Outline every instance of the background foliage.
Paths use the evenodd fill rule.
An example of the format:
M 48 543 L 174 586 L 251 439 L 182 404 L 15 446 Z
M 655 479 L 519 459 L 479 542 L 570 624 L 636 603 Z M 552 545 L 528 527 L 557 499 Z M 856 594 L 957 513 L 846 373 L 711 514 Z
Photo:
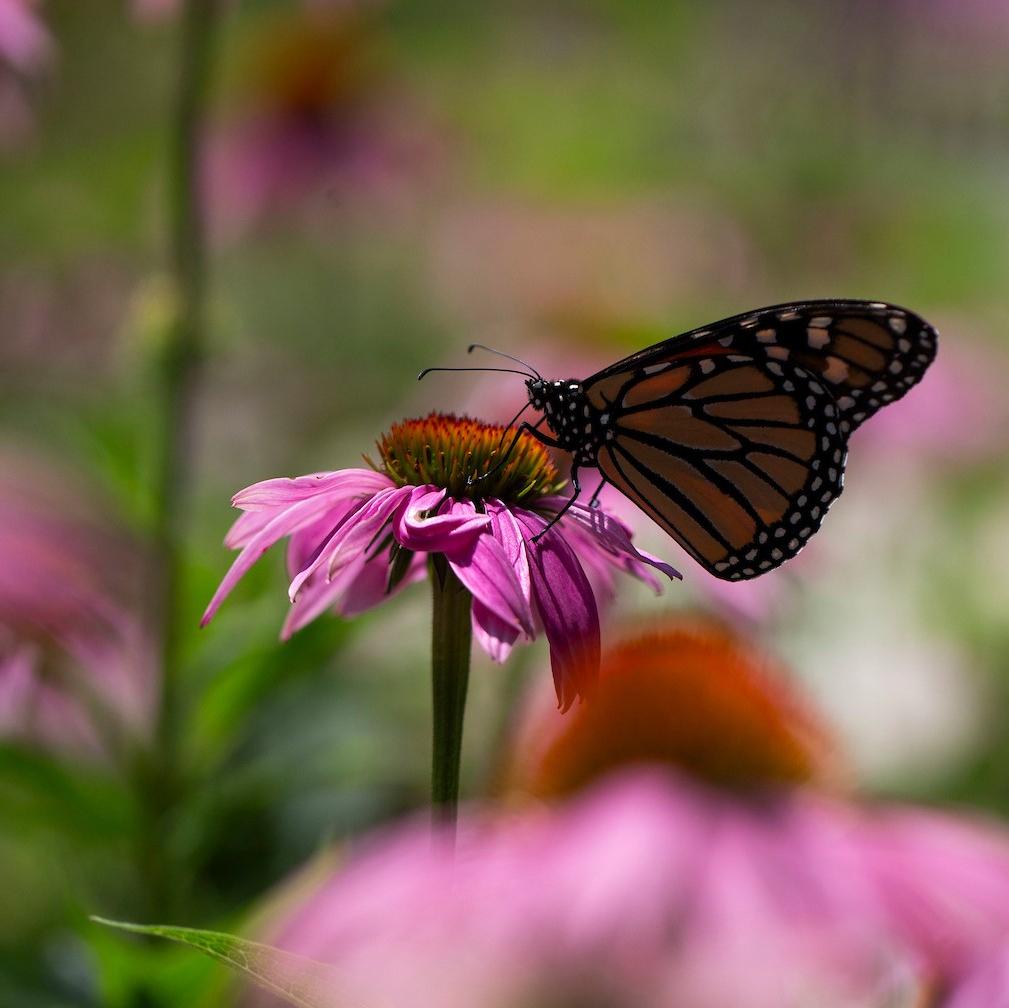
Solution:
M 254 570 L 209 630 L 197 631 L 198 617 L 224 569 L 229 494 L 259 478 L 352 466 L 390 421 L 435 407 L 503 416 L 516 391 L 502 382 L 445 377 L 415 385 L 421 366 L 460 362 L 466 343 L 479 339 L 577 373 L 658 338 L 757 305 L 817 296 L 882 298 L 912 307 L 939 325 L 949 366 L 855 439 L 849 486 L 808 559 L 745 599 L 714 590 L 684 558 L 685 583 L 657 601 L 635 593 L 620 600 L 623 618 L 700 604 L 747 623 L 789 659 L 840 734 L 864 790 L 1009 813 L 1009 739 L 1002 718 L 1009 689 L 1005 565 L 1009 532 L 1003 379 L 1009 318 L 1009 17 L 1002 4 L 937 0 L 813 2 L 374 3 L 334 10 L 306 28 L 300 4 L 251 0 L 229 7 L 221 25 L 208 130 L 219 159 L 207 179 L 211 247 L 210 341 L 199 390 L 184 564 L 182 732 L 171 812 L 152 839 L 145 811 L 145 761 L 68 750 L 11 732 L 0 751 L 0 1003 L 58 1008 L 229 1004 L 228 979 L 184 948 L 128 942 L 87 922 L 88 913 L 237 930 L 264 913 L 276 885 L 326 846 L 423 803 L 427 785 L 426 595 L 421 588 L 351 623 L 320 619 L 283 646 L 276 641 L 285 606 L 280 556 Z M 151 535 L 159 379 L 174 301 L 166 269 L 166 168 L 177 59 L 177 19 L 141 17 L 122 2 L 51 0 L 38 9 L 54 39 L 53 61 L 31 88 L 32 127 L 0 152 L 0 418 L 4 456 L 59 471 L 57 496 L 69 510 L 81 506 L 141 562 Z M 477 658 L 467 742 L 468 793 L 479 794 L 492 774 L 505 700 L 546 677 L 543 652 L 531 647 L 502 670 Z M 125 609 L 143 615 L 143 576 L 121 598 Z M 649 546 L 677 564 L 676 550 L 640 523 Z M 152 843 L 168 853 L 156 885 L 147 859 Z M 94 564 L 128 567 L 110 548 Z

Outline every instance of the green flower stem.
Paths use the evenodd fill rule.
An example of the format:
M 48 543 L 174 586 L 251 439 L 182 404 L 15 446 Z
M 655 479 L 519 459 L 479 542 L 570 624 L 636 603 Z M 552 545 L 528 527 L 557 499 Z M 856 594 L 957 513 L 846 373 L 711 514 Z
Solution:
M 178 893 L 165 852 L 164 837 L 179 790 L 178 752 L 180 731 L 179 688 L 183 563 L 193 454 L 194 398 L 205 344 L 206 246 L 205 220 L 199 194 L 201 146 L 216 36 L 222 0 L 186 0 L 181 14 L 179 75 L 169 140 L 168 165 L 169 229 L 168 264 L 174 284 L 176 315 L 164 348 L 160 369 L 160 425 L 154 502 L 151 622 L 160 653 L 160 684 L 153 750 L 140 771 L 138 784 L 142 809 L 141 865 L 155 909 L 168 910 Z
M 432 802 L 435 820 L 445 823 L 454 828 L 457 812 L 464 716 L 469 674 L 472 632 L 471 625 L 471 596 L 441 556 L 435 556 L 430 563 L 433 601 L 432 645 L 433 746 L 432 751 Z

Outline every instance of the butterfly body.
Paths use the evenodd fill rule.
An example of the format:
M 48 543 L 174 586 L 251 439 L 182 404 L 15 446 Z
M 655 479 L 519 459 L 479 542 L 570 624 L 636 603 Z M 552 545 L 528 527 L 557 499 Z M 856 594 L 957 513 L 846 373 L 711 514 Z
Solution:
M 594 466 L 598 452 L 607 438 L 612 436 L 609 415 L 589 401 L 579 380 L 573 379 L 549 381 L 538 379 L 526 381 L 530 404 L 542 413 L 556 440 L 556 447 L 571 452 L 575 466 Z
M 738 580 L 760 576 L 795 555 L 818 529 L 828 508 L 842 491 L 848 435 L 877 410 L 900 397 L 920 380 L 936 353 L 936 331 L 917 315 L 887 303 L 831 300 L 778 305 L 739 315 L 641 350 L 586 379 L 526 381 L 530 405 L 543 413 L 540 423 L 527 428 L 553 446 L 573 453 L 572 475 L 577 497 L 579 467 L 594 467 L 684 547 L 706 570 L 723 579 Z M 553 436 L 537 430 L 545 421 Z

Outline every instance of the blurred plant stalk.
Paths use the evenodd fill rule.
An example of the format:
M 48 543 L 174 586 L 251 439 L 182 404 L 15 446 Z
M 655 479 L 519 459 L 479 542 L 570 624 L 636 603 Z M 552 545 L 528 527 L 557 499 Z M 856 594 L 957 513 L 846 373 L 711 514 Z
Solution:
M 153 748 L 149 766 L 142 771 L 141 798 L 144 817 L 141 845 L 141 866 L 154 908 L 167 913 L 180 896 L 166 838 L 180 791 L 179 740 L 180 730 L 180 631 L 185 550 L 194 438 L 194 406 L 206 339 L 207 246 L 206 217 L 200 194 L 200 171 L 204 124 L 222 0 L 185 0 L 180 23 L 179 75 L 168 155 L 168 264 L 175 291 L 176 315 L 171 326 L 159 372 L 161 420 L 155 478 L 154 544 L 150 602 L 152 628 L 160 649 L 161 675 Z

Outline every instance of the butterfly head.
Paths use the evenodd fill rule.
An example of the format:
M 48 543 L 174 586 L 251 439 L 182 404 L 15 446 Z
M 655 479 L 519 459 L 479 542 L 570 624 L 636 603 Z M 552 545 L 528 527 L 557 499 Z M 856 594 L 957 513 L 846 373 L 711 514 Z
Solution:
M 594 429 L 592 418 L 595 412 L 590 406 L 584 392 L 582 384 L 578 379 L 571 379 L 550 381 L 539 379 L 526 381 L 530 405 L 541 412 L 562 446 L 569 450 L 574 450 L 585 443 L 587 428 Z

